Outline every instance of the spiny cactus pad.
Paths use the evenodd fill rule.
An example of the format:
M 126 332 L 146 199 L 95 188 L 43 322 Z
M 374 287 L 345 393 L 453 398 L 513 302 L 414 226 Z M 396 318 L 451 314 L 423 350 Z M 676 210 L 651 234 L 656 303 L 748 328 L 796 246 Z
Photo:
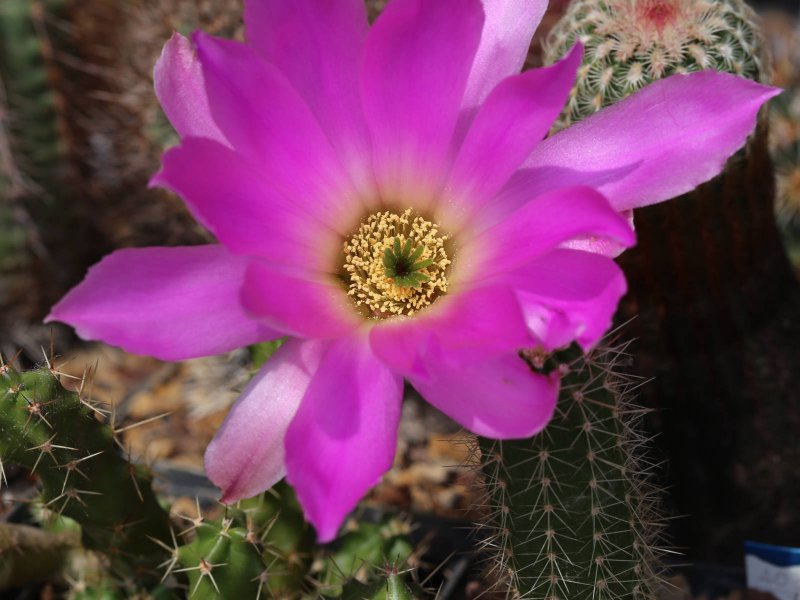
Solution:
M 171 538 L 168 513 L 161 507 L 151 487 L 151 474 L 143 466 L 135 464 L 121 454 L 114 431 L 105 414 L 77 391 L 69 391 L 62 386 L 57 374 L 49 367 L 21 373 L 0 360 L 0 486 L 4 483 L 2 465 L 12 462 L 36 474 L 41 483 L 41 503 L 51 511 L 71 518 L 80 523 L 82 543 L 85 548 L 101 552 L 110 557 L 114 569 L 122 576 L 158 580 L 157 564 L 164 558 L 154 540 L 167 541 Z
M 510 597 L 537 600 L 586 600 L 649 599 L 653 597 L 657 548 L 653 544 L 660 527 L 651 489 L 644 477 L 651 467 L 643 461 L 641 450 L 646 441 L 637 433 L 636 422 L 642 411 L 629 402 L 629 388 L 636 384 L 614 373 L 616 364 L 622 356 L 620 349 L 599 349 L 586 356 L 574 349 L 548 357 L 529 355 L 533 369 L 558 369 L 565 375 L 556 413 L 549 427 L 532 439 L 504 441 L 480 440 L 483 469 L 489 492 L 487 500 L 491 509 L 486 546 L 495 553 L 490 574 Z
M 305 521 L 293 490 L 283 482 L 258 497 L 239 502 L 236 507 L 227 507 L 219 518 L 194 517 L 186 534 L 193 538 L 188 544 L 173 544 L 173 558 L 168 562 L 165 577 L 172 573 L 185 573 L 189 580 L 189 596 L 195 600 L 227 598 L 328 599 L 345 598 L 401 600 L 414 597 L 403 573 L 413 550 L 407 538 L 408 528 L 395 518 L 386 516 L 377 523 L 353 522 L 342 536 L 328 548 L 316 546 L 312 529 Z
M 763 44 L 754 12 L 741 0 L 573 0 L 563 17 L 551 31 L 545 43 L 545 63 L 552 63 L 564 56 L 577 40 L 584 44 L 584 60 L 567 106 L 557 126 L 563 128 L 623 98 L 652 81 L 677 73 L 685 73 L 708 69 L 734 73 L 758 81 L 764 80 L 766 74 L 762 51 Z

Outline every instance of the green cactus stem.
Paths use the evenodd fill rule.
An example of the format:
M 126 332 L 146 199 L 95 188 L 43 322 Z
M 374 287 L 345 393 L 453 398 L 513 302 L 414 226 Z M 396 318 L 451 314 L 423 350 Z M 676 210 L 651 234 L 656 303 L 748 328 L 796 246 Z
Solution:
M 190 519 L 192 525 L 185 533 L 194 538 L 188 543 L 175 547 L 175 560 L 169 563 L 167 572 L 187 573 L 192 598 L 298 598 L 312 590 L 312 582 L 309 576 L 314 548 L 314 536 L 310 526 L 306 523 L 293 491 L 284 483 L 280 483 L 272 489 L 257 497 L 239 502 L 236 507 L 227 507 L 221 517 L 214 519 L 202 518 Z
M 3 362 L 0 368 L 0 462 L 17 464 L 35 474 L 41 482 L 41 503 L 51 511 L 71 518 L 81 524 L 81 542 L 86 549 L 98 551 L 110 557 L 113 569 L 121 575 L 145 581 L 158 580 L 157 565 L 165 559 L 154 540 L 166 543 L 171 539 L 168 513 L 162 508 L 151 488 L 151 474 L 142 466 L 133 463 L 121 454 L 113 427 L 106 422 L 106 415 L 77 392 L 70 392 L 62 386 L 56 374 L 48 368 L 19 373 Z
M 404 580 L 402 574 L 398 573 L 396 569 L 388 569 L 382 578 L 378 581 L 371 584 L 365 584 L 355 580 L 345 584 L 340 600 L 413 600 L 417 597 Z
M 640 403 L 657 410 L 647 420 L 648 431 L 658 435 L 657 452 L 667 459 L 671 512 L 688 516 L 671 523 L 671 536 L 693 559 L 738 564 L 742 541 L 752 536 L 783 544 L 800 522 L 787 501 L 800 493 L 800 477 L 788 470 L 776 475 L 774 464 L 797 464 L 796 436 L 797 420 L 781 408 L 793 403 L 800 381 L 795 339 L 800 325 L 800 291 L 781 241 L 774 215 L 774 176 L 767 143 L 767 120 L 763 118 L 745 148 L 731 158 L 722 174 L 687 194 L 664 203 L 635 210 L 638 245 L 619 258 L 629 280 L 629 292 L 621 304 L 619 322 L 632 320 L 626 331 L 637 340 L 632 371 L 655 381 L 641 390 Z M 671 74 L 712 68 L 761 81 L 769 80 L 770 66 L 764 58 L 758 20 L 742 0 L 575 0 L 548 39 L 546 62 L 554 62 L 576 38 L 586 45 L 580 76 L 560 125 L 579 120 L 654 80 Z
M 755 14 L 743 0 L 608 0 L 602 3 L 595 0 L 574 0 L 546 39 L 545 62 L 551 62 L 564 55 L 578 39 L 584 46 L 584 61 L 574 88 L 558 126 L 565 127 L 634 92 L 650 82 L 677 73 L 685 73 L 708 69 L 734 73 L 755 80 L 764 81 L 766 72 L 762 51 L 763 42 Z
M 392 588 L 397 593 L 408 587 L 399 573 L 401 569 L 409 564 L 414 550 L 408 539 L 410 529 L 408 525 L 391 516 L 385 516 L 376 523 L 360 522 L 351 522 L 337 541 L 334 548 L 327 552 L 318 563 L 318 572 L 314 575 L 318 583 L 318 589 L 328 598 L 345 598 L 355 590 L 363 590 L 366 594 L 363 598 L 384 597 L 379 595 Z
M 73 130 L 84 115 L 69 114 L 70 109 L 81 105 L 70 105 L 66 92 L 71 83 L 64 65 L 74 58 L 67 27 L 60 27 L 67 15 L 68 0 L 3 0 L 0 4 L 0 194 L 5 206 L 0 218 L 0 244 L 13 253 L 4 255 L 13 265 L 0 264 L 0 275 L 8 275 L 9 288 L 0 292 L 0 328 L 7 334 L 5 342 L 26 346 L 31 336 L 45 338 L 44 330 L 35 328 L 50 306 L 83 275 L 87 266 L 100 256 L 88 215 L 92 213 L 78 187 L 79 171 L 74 152 Z M 15 334 L 21 323 L 32 325 L 24 335 Z M 80 102 L 85 102 L 87 91 L 82 89 Z M 85 243 L 75 244 L 74 239 L 82 239 Z
M 657 492 L 646 480 L 650 467 L 644 460 L 642 447 L 647 441 L 638 433 L 637 422 L 643 411 L 630 402 L 630 388 L 637 383 L 618 374 L 617 364 L 624 356 L 621 349 L 598 348 L 585 356 L 576 347 L 549 357 L 529 353 L 525 355 L 534 369 L 547 371 L 558 369 L 564 376 L 555 416 L 543 432 L 527 440 L 496 441 L 479 438 L 482 469 L 487 485 L 490 511 L 485 546 L 494 555 L 488 572 L 499 591 L 509 598 L 537 600 L 629 600 L 654 598 L 658 549 L 656 542 L 661 526 L 656 507 Z
M 406 574 L 413 549 L 408 540 L 409 527 L 388 515 L 376 523 L 351 521 L 341 537 L 330 547 L 316 547 L 312 528 L 306 523 L 293 490 L 282 481 L 263 495 L 237 503 L 236 507 L 227 507 L 220 517 L 187 519 L 192 524 L 185 533 L 193 539 L 184 545 L 174 544 L 165 574 L 182 573 L 188 576 L 190 598 L 197 599 L 244 598 L 310 599 L 327 598 L 399 599 L 413 598 Z

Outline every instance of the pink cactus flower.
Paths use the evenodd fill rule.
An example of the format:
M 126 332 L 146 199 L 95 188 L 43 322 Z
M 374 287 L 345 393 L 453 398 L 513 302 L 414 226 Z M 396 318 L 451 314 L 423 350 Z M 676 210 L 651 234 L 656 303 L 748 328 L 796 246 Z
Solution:
M 539 432 L 553 415 L 559 379 L 532 372 L 518 356 L 519 348 L 555 349 L 575 341 L 588 349 L 604 334 L 626 285 L 610 255 L 635 242 L 626 211 L 678 195 L 715 175 L 753 129 L 758 108 L 777 91 L 733 76 L 708 72 L 668 78 L 560 133 L 543 139 L 568 98 L 581 58 L 580 46 L 554 66 L 519 73 L 547 0 L 392 0 L 373 26 L 368 25 L 363 0 L 249 0 L 245 2 L 246 44 L 196 33 L 190 41 L 176 34 L 166 45 L 155 69 L 156 94 L 182 141 L 166 153 L 152 184 L 173 189 L 220 242 L 210 246 L 124 249 L 105 257 L 47 318 L 71 324 L 79 335 L 171 361 L 220 353 L 252 343 L 289 336 L 240 397 L 206 453 L 206 470 L 227 503 L 257 494 L 287 475 L 321 541 L 331 540 L 347 514 L 393 463 L 404 379 L 429 401 L 473 433 L 496 438 L 520 438 Z

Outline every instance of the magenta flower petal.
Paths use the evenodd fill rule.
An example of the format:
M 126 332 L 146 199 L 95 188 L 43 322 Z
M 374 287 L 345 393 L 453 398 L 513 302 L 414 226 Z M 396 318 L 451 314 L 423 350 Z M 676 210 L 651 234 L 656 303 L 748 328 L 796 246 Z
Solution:
M 483 11 L 479 0 L 393 0 L 380 16 L 370 31 L 366 44 L 362 77 L 362 92 L 365 114 L 372 138 L 375 175 L 383 198 L 391 201 L 412 199 L 423 207 L 431 202 L 444 183 L 450 158 L 451 143 L 471 65 L 478 46 L 483 20 Z
M 479 435 L 498 439 L 527 438 L 542 430 L 550 420 L 555 408 L 559 386 L 557 373 L 547 377 L 534 373 L 516 352 L 477 362 L 459 361 L 457 354 L 450 352 L 439 361 L 429 355 L 431 377 L 410 377 L 409 381 L 423 396 L 426 400 L 469 430 Z
M 334 538 L 343 520 L 363 496 L 391 466 L 395 452 L 403 386 L 401 377 L 393 373 L 372 354 L 365 338 L 342 338 L 330 345 L 309 385 L 300 407 L 286 434 L 286 464 L 288 479 L 297 492 L 299 500 L 308 519 L 314 524 L 321 542 L 327 542 Z M 331 390 L 336 390 L 335 400 L 331 396 Z
M 742 146 L 754 127 L 757 113 L 764 102 L 781 91 L 737 76 L 709 70 L 685 75 L 675 75 L 651 84 L 624 100 L 595 114 L 547 139 L 534 150 L 526 165 L 539 175 L 537 185 L 527 185 L 526 194 L 548 190 L 554 185 L 590 185 L 608 197 L 615 209 L 621 211 L 651 204 L 671 198 L 688 191 L 719 173 L 727 159 Z M 607 178 L 607 173 L 618 169 L 622 176 Z
M 302 341 L 289 339 L 283 344 L 251 381 L 231 410 L 205 453 L 205 470 L 212 482 L 222 490 L 222 502 L 230 503 L 253 496 L 271 487 L 285 475 L 284 436 L 317 369 L 326 344 L 316 341 Z
M 70 324 L 83 339 L 100 340 L 120 346 L 130 352 L 151 355 L 164 360 L 180 360 L 223 353 L 252 343 L 280 337 L 279 333 L 248 317 L 238 299 L 245 272 L 246 260 L 228 253 L 222 246 L 210 245 L 191 247 L 125 249 L 112 253 L 90 269 L 84 281 L 72 290 L 53 308 L 46 321 L 60 321 Z
M 560 247 L 594 253 L 613 258 L 619 256 L 627 247 L 614 239 L 589 235 L 581 235 L 564 242 Z M 627 210 L 619 213 L 629 224 L 632 232 L 634 230 L 634 223 L 633 210 Z
M 154 85 L 156 94 L 165 113 L 175 129 L 181 137 L 191 136 L 211 138 L 225 144 L 226 140 L 211 115 L 200 65 L 191 42 L 176 32 L 165 46 L 154 68 Z
M 416 319 L 404 319 L 388 321 L 372 328 L 370 335 L 370 341 L 373 351 L 388 365 L 404 375 L 422 377 L 439 367 L 427 363 L 426 353 L 430 347 L 444 353 L 456 351 L 461 360 L 469 355 L 475 360 L 506 353 L 516 349 L 533 346 L 537 341 L 528 331 L 523 314 L 513 288 L 504 284 L 485 287 L 461 293 L 457 300 L 449 302 L 444 301 L 427 315 Z
M 350 224 L 342 221 L 341 213 L 352 210 L 358 197 L 337 155 L 310 109 L 283 74 L 251 48 L 242 44 L 198 33 L 194 37 L 206 84 L 212 115 L 234 149 L 261 172 L 262 176 L 292 201 L 303 205 L 314 204 L 316 211 L 327 215 L 326 222 L 340 222 L 343 234 Z
M 338 0 L 334 2 L 315 0 L 247 0 L 245 4 L 246 41 L 281 70 L 308 104 L 362 192 L 372 179 L 371 171 L 369 138 L 363 114 L 359 92 L 359 73 L 363 49 L 368 31 L 365 3 L 361 0 Z
M 333 252 L 340 244 L 338 235 L 320 220 L 325 216 L 316 213 L 318 207 L 308 200 L 304 203 L 293 203 L 261 177 L 261 173 L 232 150 L 214 141 L 197 138 L 186 138 L 180 146 L 168 150 L 162 158 L 162 169 L 151 181 L 151 185 L 159 185 L 170 189 L 182 197 L 197 218 L 224 244 L 233 252 L 267 257 L 288 265 L 315 270 L 327 269 L 330 265 L 322 261 L 326 249 Z
M 592 347 L 608 329 L 620 298 L 625 294 L 627 288 L 623 272 L 614 261 L 602 255 L 575 250 L 559 249 L 498 279 L 516 290 L 518 299 L 523 309 L 527 325 L 532 333 L 548 351 L 560 348 L 575 340 L 586 350 Z
M 582 57 L 582 49 L 578 44 L 566 58 L 550 67 L 533 70 L 505 79 L 490 94 L 475 117 L 460 149 L 451 173 L 446 197 L 450 201 L 441 208 L 452 214 L 447 217 L 464 220 L 484 204 L 489 202 L 520 166 L 548 131 L 565 104 Z
M 499 82 L 506 77 L 520 72 L 529 50 L 532 37 L 547 7 L 547 0 L 483 0 L 485 19 L 479 48 L 474 60 L 463 102 L 463 107 L 471 107 L 479 105 Z
M 330 281 L 321 278 L 307 279 L 283 272 L 265 263 L 252 262 L 247 269 L 241 297 L 242 305 L 254 315 L 285 334 L 313 338 L 328 338 L 346 335 L 363 325 L 363 321 L 352 308 L 352 302 L 344 292 L 341 286 L 330 277 Z
M 527 203 L 499 224 L 484 232 L 471 243 L 486 246 L 485 264 L 476 270 L 473 280 L 495 276 L 506 271 L 513 270 L 546 253 L 576 236 L 587 235 L 608 239 L 621 246 L 630 247 L 635 243 L 635 235 L 628 221 L 612 209 L 608 201 L 599 192 L 587 187 L 573 187 L 546 193 Z

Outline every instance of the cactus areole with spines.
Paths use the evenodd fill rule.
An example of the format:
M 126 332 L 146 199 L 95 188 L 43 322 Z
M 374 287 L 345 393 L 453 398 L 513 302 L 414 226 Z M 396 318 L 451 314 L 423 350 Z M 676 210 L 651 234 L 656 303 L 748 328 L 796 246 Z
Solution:
M 590 349 L 605 332 L 626 284 L 611 256 L 635 242 L 625 211 L 671 197 L 714 175 L 752 130 L 759 107 L 776 91 L 726 74 L 698 74 L 666 81 L 633 97 L 625 107 L 541 142 L 568 98 L 583 52 L 578 44 L 556 65 L 520 73 L 533 33 L 547 5 L 544 0 L 393 0 L 370 27 L 363 1 L 246 0 L 244 44 L 195 33 L 190 40 L 177 34 L 167 43 L 155 70 L 156 94 L 182 141 L 163 156 L 163 167 L 152 182 L 177 192 L 220 244 L 193 247 L 126 249 L 108 256 L 54 308 L 49 318 L 72 324 L 83 338 L 104 340 L 132 351 L 174 360 L 224 352 L 243 345 L 289 336 L 244 392 L 206 452 L 206 469 L 228 503 L 256 494 L 286 475 L 321 540 L 330 540 L 361 497 L 393 463 L 404 378 L 432 403 L 471 431 L 493 438 L 523 438 L 541 430 L 553 415 L 560 375 L 532 373 L 518 355 L 519 347 L 538 347 L 548 352 L 573 342 Z M 662 102 L 673 107 L 669 118 L 652 120 Z
M 565 127 L 627 96 L 651 82 L 672 75 L 710 69 L 716 71 L 733 73 L 752 80 L 767 81 L 762 42 L 754 11 L 742 0 L 574 0 L 569 6 L 566 13 L 548 35 L 545 45 L 545 62 L 553 62 L 565 54 L 578 39 L 585 47 L 584 59 L 573 91 L 558 126 Z
M 162 575 L 156 566 L 164 559 L 157 543 L 168 543 L 170 539 L 168 514 L 161 506 L 150 485 L 152 476 L 143 466 L 132 463 L 119 452 L 118 440 L 112 426 L 100 420 L 102 413 L 81 393 L 65 390 L 55 373 L 47 368 L 19 373 L 0 360 L 0 486 L 4 484 L 3 464 L 17 464 L 34 473 L 42 483 L 41 503 L 51 512 L 69 517 L 80 523 L 83 547 L 107 554 L 116 572 L 122 575 L 134 575 L 141 581 L 157 582 Z

